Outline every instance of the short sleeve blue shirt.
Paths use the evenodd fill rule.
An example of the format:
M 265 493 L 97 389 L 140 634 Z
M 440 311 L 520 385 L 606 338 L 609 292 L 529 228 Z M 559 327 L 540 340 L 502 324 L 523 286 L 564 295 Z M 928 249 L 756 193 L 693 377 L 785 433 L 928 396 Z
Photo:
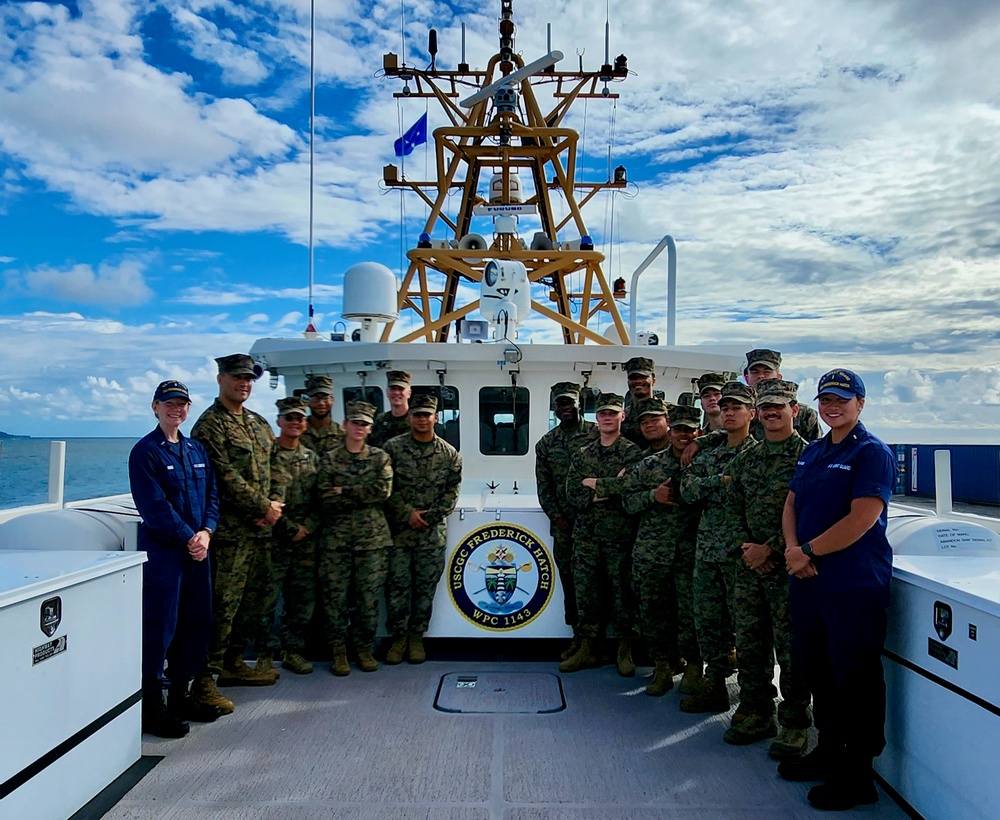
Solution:
M 794 492 L 798 539 L 801 544 L 815 538 L 848 515 L 854 498 L 879 497 L 887 506 L 895 485 L 897 468 L 894 454 L 882 441 L 868 433 L 864 425 L 859 422 L 844 441 L 833 445 L 829 434 L 807 446 L 800 457 L 789 489 Z M 892 572 L 892 552 L 886 536 L 887 514 L 885 508 L 876 523 L 854 544 L 838 552 L 812 558 L 820 572 L 807 583 L 818 584 L 827 590 L 841 592 L 888 589 Z

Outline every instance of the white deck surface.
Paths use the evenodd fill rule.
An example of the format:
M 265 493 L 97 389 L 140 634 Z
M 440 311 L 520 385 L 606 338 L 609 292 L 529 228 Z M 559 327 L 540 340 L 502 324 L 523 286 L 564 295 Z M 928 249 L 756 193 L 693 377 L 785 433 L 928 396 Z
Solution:
M 333 678 L 327 664 L 317 664 L 314 674 L 299 677 L 285 671 L 275 687 L 225 689 L 238 706 L 235 713 L 209 725 L 193 724 L 189 737 L 168 741 L 144 736 L 143 753 L 166 756 L 106 817 L 110 820 L 222 820 L 277 820 L 450 818 L 454 820 L 581 820 L 757 818 L 771 820 L 820 816 L 806 801 L 808 785 L 782 782 L 767 754 L 767 741 L 740 749 L 721 742 L 729 715 L 690 716 L 679 711 L 677 689 L 660 699 L 643 694 L 645 667 L 633 681 L 620 678 L 611 667 L 560 676 L 568 708 L 555 714 L 447 714 L 432 708 L 440 681 L 448 673 L 491 670 L 558 673 L 555 663 L 432 661 L 419 666 L 405 664 L 366 675 L 354 669 L 348 678 Z M 905 818 L 904 812 L 884 793 L 877 805 L 837 814 L 849 818 Z

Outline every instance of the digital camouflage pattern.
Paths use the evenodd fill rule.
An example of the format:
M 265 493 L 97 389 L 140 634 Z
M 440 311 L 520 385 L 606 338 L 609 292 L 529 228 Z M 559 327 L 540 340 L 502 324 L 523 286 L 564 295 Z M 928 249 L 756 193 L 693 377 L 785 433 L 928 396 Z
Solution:
M 458 451 L 437 435 L 431 442 L 419 442 L 411 434 L 394 438 L 384 445 L 393 465 L 394 475 L 393 491 L 386 505 L 386 511 L 393 534 L 393 541 L 389 553 L 386 587 L 387 629 L 391 635 L 422 634 L 427 630 L 431 616 L 434 593 L 444 568 L 446 539 L 445 522 L 457 503 L 462 477 L 462 460 Z M 413 530 L 408 523 L 414 510 L 424 510 L 423 518 L 430 525 L 424 530 Z
M 305 648 L 307 634 L 315 606 L 317 582 L 317 537 L 320 526 L 320 513 L 317 490 L 318 457 L 299 443 L 294 449 L 288 449 L 275 442 L 271 458 L 271 479 L 272 495 L 283 497 L 286 505 L 282 517 L 272 529 L 271 554 L 273 585 L 265 606 L 258 634 L 258 647 L 275 655 L 281 648 L 301 654 Z M 283 600 L 280 637 L 275 627 L 275 612 L 279 595 Z M 310 533 L 298 541 L 292 540 L 302 526 Z
M 693 554 L 699 516 L 698 511 L 678 497 L 682 469 L 679 458 L 669 448 L 656 454 L 645 457 L 620 478 L 598 479 L 597 495 L 621 491 L 625 512 L 640 517 L 633 551 L 632 585 L 638 601 L 641 632 L 653 660 L 674 662 L 679 655 L 695 663 L 700 656 L 695 630 L 692 594 Z M 654 497 L 654 490 L 669 480 L 678 498 L 674 504 L 659 504 Z
M 630 393 L 625 396 L 624 406 L 625 416 L 621 426 L 621 435 L 641 449 L 647 448 L 649 444 L 643 435 L 639 426 L 639 419 L 635 409 L 635 404 Z
M 208 452 L 217 479 L 220 499 L 220 521 L 211 546 L 211 567 L 213 594 L 213 616 L 212 639 L 205 665 L 213 672 L 220 672 L 224 661 L 242 654 L 248 638 L 252 637 L 261 616 L 270 570 L 267 545 L 269 533 L 254 523 L 268 512 L 270 505 L 270 456 L 274 438 L 272 429 L 264 417 L 245 408 L 240 414 L 231 413 L 217 398 L 202 414 L 192 429 L 191 437 L 201 442 Z
M 782 442 L 763 441 L 743 451 L 730 465 L 731 489 L 742 541 L 769 545 L 775 567 L 766 573 L 757 573 L 740 560 L 736 570 L 734 604 L 741 704 L 757 714 L 773 715 L 776 691 L 773 685 L 775 656 L 780 668 L 779 680 L 782 698 L 778 713 L 780 724 L 790 728 L 808 728 L 810 694 L 802 672 L 792 653 L 793 637 L 789 596 L 789 580 L 784 561 L 785 544 L 782 529 L 782 516 L 789 484 L 794 474 L 799 457 L 807 443 L 795 432 Z
M 566 496 L 566 482 L 572 454 L 596 440 L 599 435 L 596 424 L 582 418 L 575 427 L 565 428 L 560 424 L 542 436 L 535 446 L 535 473 L 539 504 L 550 521 L 550 533 L 552 537 L 553 553 L 563 590 L 565 622 L 574 627 L 578 619 L 575 588 L 572 571 L 573 539 L 572 531 L 577 512 Z M 567 522 L 565 529 L 561 529 L 556 523 L 560 519 Z M 568 387 L 560 389 L 569 391 Z M 562 395 L 573 395 L 567 392 Z
M 326 453 L 335 447 L 343 438 L 345 434 L 340 424 L 331 420 L 330 424 L 322 427 L 315 425 L 310 417 L 307 428 L 300 438 L 300 443 L 308 449 L 312 450 L 320 459 Z
M 602 501 L 594 501 L 600 496 L 582 484 L 584 478 L 605 478 L 617 476 L 619 472 L 639 461 L 641 452 L 637 446 L 621 436 L 608 446 L 603 446 L 598 438 L 572 455 L 566 482 L 567 499 L 577 513 L 573 530 L 574 552 L 572 561 L 578 611 L 578 632 L 581 637 L 597 638 L 603 612 L 607 608 L 601 598 L 601 589 L 610 582 L 615 632 L 619 638 L 635 638 L 635 607 L 631 592 L 631 557 L 636 521 L 624 510 L 620 495 L 611 496 Z
M 728 655 L 733 647 L 733 598 L 735 591 L 735 572 L 741 544 L 735 509 L 723 477 L 732 461 L 745 449 L 755 445 L 754 439 L 748 437 L 733 448 L 724 443 L 717 447 L 699 451 L 681 479 L 681 499 L 701 510 L 696 543 L 693 589 L 698 643 L 706 665 L 706 675 L 713 680 L 719 680 L 729 676 L 734 671 Z
M 400 416 L 393 416 L 390 410 L 377 415 L 374 421 L 371 433 L 367 440 L 370 446 L 381 447 L 390 440 L 400 435 L 408 434 L 410 430 L 407 413 Z
M 350 453 L 342 441 L 321 459 L 317 481 L 324 522 L 319 549 L 319 575 L 327 624 L 326 637 L 332 645 L 346 641 L 349 622 L 352 640 L 357 648 L 369 649 L 374 639 L 378 612 L 378 602 L 385 580 L 385 559 L 392 537 L 382 508 L 392 488 L 393 470 L 388 455 L 381 450 L 364 445 L 359 453 Z

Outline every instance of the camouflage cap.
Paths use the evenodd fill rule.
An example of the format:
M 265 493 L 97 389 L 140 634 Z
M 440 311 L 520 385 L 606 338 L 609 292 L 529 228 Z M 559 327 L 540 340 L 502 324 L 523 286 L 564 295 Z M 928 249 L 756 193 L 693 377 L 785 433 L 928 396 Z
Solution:
M 317 395 L 333 395 L 333 386 L 331 377 L 310 374 L 306 376 L 306 392 L 311 397 Z
M 653 361 L 646 357 L 633 357 L 623 364 L 623 368 L 628 376 L 639 375 L 649 377 L 654 376 L 655 366 Z
M 704 373 L 697 381 L 699 396 L 707 390 L 711 389 L 720 391 L 726 382 L 726 378 L 722 374 L 714 373 Z
M 757 399 L 756 404 L 793 404 L 797 403 L 798 384 L 792 381 L 777 379 L 760 380 L 756 386 Z
M 770 369 L 776 371 L 780 370 L 782 357 L 780 352 L 769 349 L 755 349 L 746 353 L 747 362 L 746 369 L 748 370 L 758 364 L 765 365 Z
M 387 382 L 389 387 L 409 387 L 411 380 L 411 374 L 407 372 L 398 370 L 394 370 L 387 373 Z
M 409 404 L 409 414 L 432 414 L 437 412 L 438 404 L 438 398 L 432 395 L 423 394 L 412 398 Z
M 216 358 L 219 374 L 232 375 L 249 375 L 256 379 L 260 377 L 263 373 L 263 368 L 252 359 L 249 355 L 240 353 Z
M 694 406 L 686 405 L 672 405 L 668 415 L 671 427 L 688 427 L 692 429 L 696 429 L 700 428 L 701 420 L 701 413 L 700 409 Z
M 720 404 L 728 399 L 737 401 L 744 404 L 752 406 L 755 406 L 755 393 L 754 389 L 743 383 L 738 381 L 730 381 L 722 386 L 721 393 Z
M 275 402 L 278 412 L 278 417 L 294 414 L 300 414 L 304 416 L 308 415 L 308 404 L 301 397 L 293 396 L 280 399 Z
M 624 397 L 618 394 L 609 392 L 602 392 L 597 395 L 595 412 L 599 412 L 603 410 L 607 410 L 624 411 Z
M 635 405 L 634 410 L 636 417 L 640 418 L 646 415 L 661 415 L 666 416 L 669 411 L 668 403 L 663 399 L 656 397 L 651 397 L 640 401 Z
M 175 380 L 168 380 L 160 383 L 155 390 L 154 394 L 153 401 L 166 401 L 172 399 L 181 399 L 190 402 L 190 396 L 187 386 L 182 382 Z
M 363 421 L 369 423 L 373 423 L 376 411 L 375 406 L 365 401 L 354 401 L 346 403 L 346 412 L 345 419 L 348 421 Z
M 551 400 L 554 401 L 563 397 L 569 397 L 578 402 L 582 388 L 581 385 L 571 382 L 560 382 L 555 384 L 551 388 Z

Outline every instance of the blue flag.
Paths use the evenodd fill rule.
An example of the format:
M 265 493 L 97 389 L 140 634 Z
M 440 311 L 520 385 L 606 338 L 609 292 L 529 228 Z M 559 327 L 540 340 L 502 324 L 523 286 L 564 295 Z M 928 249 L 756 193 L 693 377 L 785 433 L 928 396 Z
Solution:
M 427 116 L 426 112 L 404 133 L 403 137 L 394 141 L 394 146 L 395 156 L 400 157 L 408 155 L 413 151 L 416 146 L 427 142 Z

